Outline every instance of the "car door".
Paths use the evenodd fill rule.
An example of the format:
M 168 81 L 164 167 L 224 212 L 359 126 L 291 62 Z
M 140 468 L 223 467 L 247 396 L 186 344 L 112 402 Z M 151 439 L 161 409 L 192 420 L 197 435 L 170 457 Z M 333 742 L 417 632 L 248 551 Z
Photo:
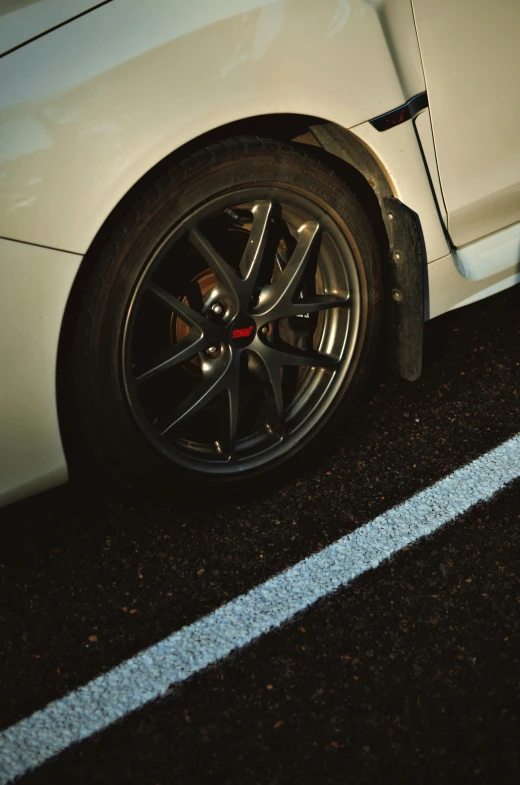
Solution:
M 440 179 L 447 211 L 449 234 L 455 246 L 461 246 L 520 221 L 520 0 L 412 0 L 428 95 Z

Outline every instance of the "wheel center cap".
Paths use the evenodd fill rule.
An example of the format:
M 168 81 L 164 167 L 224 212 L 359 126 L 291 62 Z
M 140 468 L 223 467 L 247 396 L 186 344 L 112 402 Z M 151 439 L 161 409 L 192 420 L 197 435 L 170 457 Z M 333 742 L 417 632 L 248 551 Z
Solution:
M 230 342 L 232 346 L 239 348 L 243 348 L 251 344 L 256 334 L 256 325 L 254 321 L 251 317 L 245 315 L 243 316 L 239 316 L 232 324 L 230 330 Z

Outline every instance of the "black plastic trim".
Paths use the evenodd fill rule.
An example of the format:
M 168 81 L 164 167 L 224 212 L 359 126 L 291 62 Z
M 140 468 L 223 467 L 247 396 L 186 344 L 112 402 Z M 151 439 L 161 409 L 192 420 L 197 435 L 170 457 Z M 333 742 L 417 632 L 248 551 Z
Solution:
M 412 210 L 395 198 L 386 196 L 383 200 L 383 218 L 388 235 L 390 248 L 390 269 L 391 289 L 390 324 L 387 361 L 391 370 L 399 376 L 410 381 L 414 381 L 421 375 L 422 365 L 424 316 L 424 296 L 426 279 L 425 266 L 426 257 L 423 236 L 419 216 Z
M 428 106 L 427 92 L 423 92 L 411 98 L 408 102 L 401 106 L 375 118 L 369 121 L 376 130 L 382 132 L 402 123 L 414 118 L 417 114 Z
M 387 305 L 390 322 L 386 340 L 386 361 L 391 370 L 402 378 L 413 381 L 419 377 L 422 367 L 424 304 L 427 281 L 426 270 L 426 255 L 420 217 L 410 208 L 395 198 L 378 162 L 367 147 L 350 133 L 333 124 L 325 123 L 310 127 L 311 132 L 322 148 L 341 159 L 358 171 L 372 188 L 378 201 L 388 240 L 388 255 L 389 283 L 387 297 Z

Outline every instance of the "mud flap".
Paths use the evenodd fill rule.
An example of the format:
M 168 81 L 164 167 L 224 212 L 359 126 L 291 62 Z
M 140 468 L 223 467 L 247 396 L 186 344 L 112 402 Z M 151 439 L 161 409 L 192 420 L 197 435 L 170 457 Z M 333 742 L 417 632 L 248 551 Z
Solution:
M 418 215 L 397 199 L 390 197 L 382 197 L 383 217 L 388 236 L 390 250 L 389 255 L 391 290 L 390 317 L 390 325 L 387 357 L 390 369 L 402 378 L 413 381 L 419 378 L 422 368 L 424 312 L 425 252 L 423 237 Z

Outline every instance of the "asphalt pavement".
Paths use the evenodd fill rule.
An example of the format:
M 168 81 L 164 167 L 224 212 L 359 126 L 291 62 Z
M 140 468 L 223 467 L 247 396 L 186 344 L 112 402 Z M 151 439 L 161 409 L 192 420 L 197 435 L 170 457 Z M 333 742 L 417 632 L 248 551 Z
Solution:
M 170 690 L 169 694 L 23 777 L 20 783 L 137 783 L 152 785 L 222 783 L 280 784 L 291 783 L 517 783 L 520 758 L 520 497 L 520 481 L 513 482 L 499 494 L 308 609 L 291 622 Z M 426 324 L 424 373 L 413 385 L 382 372 L 370 398 L 362 402 L 352 426 L 324 462 L 303 469 L 296 480 L 246 500 L 176 502 L 174 486 L 169 504 L 127 498 L 118 489 L 85 492 L 69 485 L 1 511 L 3 542 L 0 550 L 1 728 L 5 728 L 340 538 L 519 432 L 520 413 L 520 289 L 506 292 Z

